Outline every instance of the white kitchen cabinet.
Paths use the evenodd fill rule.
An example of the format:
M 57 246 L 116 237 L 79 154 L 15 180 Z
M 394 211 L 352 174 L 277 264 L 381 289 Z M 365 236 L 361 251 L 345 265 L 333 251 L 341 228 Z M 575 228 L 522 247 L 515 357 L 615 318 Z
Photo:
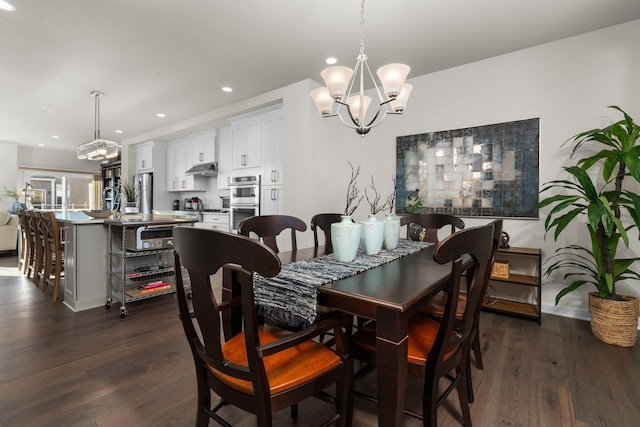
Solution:
M 232 169 L 241 169 L 262 166 L 262 129 L 261 122 L 258 118 L 258 120 L 233 124 L 231 128 L 232 150 Z
M 191 143 L 187 140 L 180 140 L 167 144 L 167 191 L 171 192 L 190 191 L 206 191 L 206 178 L 201 176 L 187 175 L 185 172 L 192 166 L 191 162 L 192 158 Z
M 227 179 L 230 175 L 232 168 L 232 152 L 231 127 L 220 128 L 218 133 L 217 148 L 218 167 L 217 186 L 218 189 L 227 189 L 229 188 Z
M 196 165 L 204 163 L 216 162 L 216 129 L 212 129 L 196 134 L 189 136 L 190 144 L 191 165 Z
M 179 177 L 176 171 L 176 144 L 171 143 L 166 145 L 166 176 L 167 178 L 166 189 L 170 192 L 179 190 Z
M 215 230 L 220 231 L 229 232 L 230 228 L 229 217 L 229 212 L 213 212 L 215 213 L 204 212 L 202 215 L 202 221 L 194 224 L 194 227 Z
M 282 150 L 283 142 L 283 118 L 281 116 L 266 119 L 262 121 L 263 168 L 262 185 L 269 185 L 283 184 L 282 174 L 283 162 L 283 154 Z
M 280 185 L 268 185 L 262 186 L 261 203 L 261 215 L 270 215 L 283 214 L 283 202 L 282 198 L 283 194 L 283 187 Z
M 136 173 L 140 173 L 149 172 L 153 171 L 153 151 L 154 143 L 151 141 L 143 144 L 136 145 L 135 150 L 135 154 L 136 158 L 135 162 L 136 168 Z

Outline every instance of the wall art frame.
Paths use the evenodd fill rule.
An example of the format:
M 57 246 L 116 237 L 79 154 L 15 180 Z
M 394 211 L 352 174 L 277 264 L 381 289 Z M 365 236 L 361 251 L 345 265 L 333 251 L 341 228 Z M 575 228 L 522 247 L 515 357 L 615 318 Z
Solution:
M 397 137 L 396 144 L 397 213 L 441 213 L 464 217 L 497 217 L 538 219 L 539 167 L 539 118 Z

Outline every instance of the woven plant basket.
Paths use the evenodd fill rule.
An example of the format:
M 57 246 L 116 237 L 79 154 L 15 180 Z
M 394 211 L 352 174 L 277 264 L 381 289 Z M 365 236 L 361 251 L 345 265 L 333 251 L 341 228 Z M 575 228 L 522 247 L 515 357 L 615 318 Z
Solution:
M 589 304 L 591 315 L 591 328 L 593 333 L 596 338 L 606 343 L 624 347 L 633 347 L 636 341 L 639 311 L 638 301 L 637 298 L 625 295 L 620 296 L 624 299 L 620 301 L 600 298 L 596 292 L 589 292 Z

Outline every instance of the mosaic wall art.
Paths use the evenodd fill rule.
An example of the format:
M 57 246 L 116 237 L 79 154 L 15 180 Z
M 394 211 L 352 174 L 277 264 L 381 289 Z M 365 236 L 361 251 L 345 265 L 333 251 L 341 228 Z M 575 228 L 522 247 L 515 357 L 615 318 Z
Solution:
M 539 164 L 539 118 L 452 130 L 397 137 L 396 173 L 397 177 L 397 213 L 405 213 L 415 211 L 423 213 L 440 213 L 464 216 L 538 218 Z M 416 191 L 421 201 L 416 205 Z

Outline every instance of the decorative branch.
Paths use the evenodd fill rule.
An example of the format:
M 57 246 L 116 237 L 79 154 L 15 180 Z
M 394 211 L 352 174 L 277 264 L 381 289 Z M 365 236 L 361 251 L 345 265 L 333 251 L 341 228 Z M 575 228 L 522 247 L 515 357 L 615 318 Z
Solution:
M 381 205 L 379 205 L 381 197 L 378 193 L 376 189 L 374 183 L 374 179 L 371 175 L 371 183 L 369 186 L 372 190 L 374 194 L 373 200 L 369 198 L 368 193 L 366 188 L 365 191 L 365 197 L 370 206 L 370 211 L 373 216 L 386 208 L 388 201 Z
M 348 185 L 346 203 L 346 207 L 344 213 L 347 216 L 351 216 L 355 211 L 358 207 L 363 198 L 362 195 L 358 200 L 359 190 L 357 187 L 357 178 L 360 172 L 360 164 L 355 171 L 352 164 L 349 161 L 348 163 L 351 168 L 351 177 Z M 357 202 L 353 202 L 356 200 L 357 198 Z
M 389 210 L 389 214 L 393 214 L 394 212 L 395 205 L 397 198 L 397 184 L 398 186 L 397 180 L 397 176 L 393 175 L 392 178 L 393 185 L 393 189 L 392 193 L 388 196 L 384 206 L 388 206 Z

